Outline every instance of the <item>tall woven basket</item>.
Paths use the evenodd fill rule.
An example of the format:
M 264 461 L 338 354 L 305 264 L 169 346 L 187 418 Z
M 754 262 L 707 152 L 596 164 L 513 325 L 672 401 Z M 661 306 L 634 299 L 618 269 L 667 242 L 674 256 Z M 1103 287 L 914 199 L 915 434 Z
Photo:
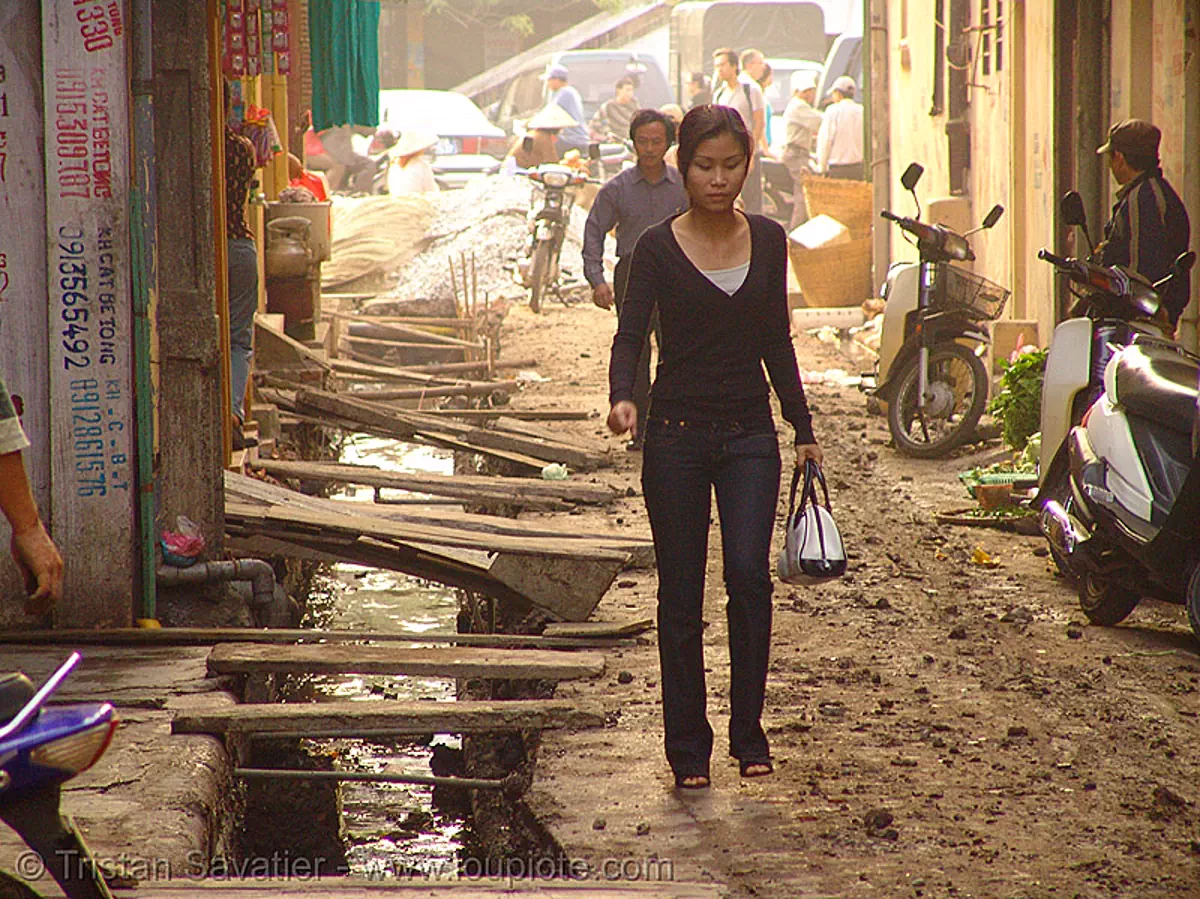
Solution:
M 870 237 L 874 223 L 872 186 L 869 182 L 830 178 L 819 176 L 808 176 L 803 179 L 803 191 L 809 218 L 822 214 L 830 216 L 845 225 L 853 238 Z
M 849 243 L 809 250 L 789 240 L 789 251 L 794 272 L 806 305 L 810 307 L 842 307 L 859 305 L 872 295 L 871 270 L 873 240 L 869 236 L 852 239 Z
M 828 215 L 847 227 L 852 238 L 849 243 L 831 247 L 807 249 L 789 241 L 789 250 L 794 272 L 806 305 L 813 307 L 857 306 L 873 294 L 871 279 L 872 251 L 873 203 L 872 185 L 868 182 L 809 176 L 803 179 L 804 198 L 809 216 Z

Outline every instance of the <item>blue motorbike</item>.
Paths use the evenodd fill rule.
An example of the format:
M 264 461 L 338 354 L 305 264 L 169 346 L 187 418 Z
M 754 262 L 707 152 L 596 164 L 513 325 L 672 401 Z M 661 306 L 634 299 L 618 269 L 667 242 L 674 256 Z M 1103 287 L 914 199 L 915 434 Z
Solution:
M 80 653 L 73 653 L 38 690 L 23 673 L 0 674 L 0 819 L 15 831 L 35 854 L 32 865 L 21 861 L 19 873 L 27 875 L 35 869 L 51 875 L 69 899 L 113 899 L 95 860 L 70 820 L 59 811 L 62 784 L 91 767 L 105 752 L 119 723 L 113 706 L 107 703 L 49 706 L 48 701 L 80 661 Z M 16 888 L 24 895 L 37 895 L 0 871 L 0 895 L 11 895 Z

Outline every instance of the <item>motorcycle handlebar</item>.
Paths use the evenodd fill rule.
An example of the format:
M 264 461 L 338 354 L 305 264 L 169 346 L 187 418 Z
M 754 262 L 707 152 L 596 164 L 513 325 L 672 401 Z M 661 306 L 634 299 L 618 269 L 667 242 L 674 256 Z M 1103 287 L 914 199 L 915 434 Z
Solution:
M 898 223 L 904 223 L 905 218 L 887 210 L 882 210 L 880 214 L 883 219 Z
M 1041 248 L 1037 254 L 1037 258 L 1051 263 L 1060 268 L 1073 268 L 1076 261 L 1056 255 L 1045 248 Z

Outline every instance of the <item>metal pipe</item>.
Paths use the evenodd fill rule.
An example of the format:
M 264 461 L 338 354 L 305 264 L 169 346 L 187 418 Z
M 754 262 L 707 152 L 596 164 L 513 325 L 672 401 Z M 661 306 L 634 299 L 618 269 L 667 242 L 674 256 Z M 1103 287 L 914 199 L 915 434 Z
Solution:
M 490 779 L 447 777 L 411 774 L 375 773 L 247 768 L 234 768 L 234 776 L 246 779 L 286 779 L 347 781 L 377 783 L 397 783 L 468 789 L 499 790 L 510 790 L 518 781 L 514 775 L 501 779 Z
M 157 584 L 163 587 L 204 584 L 222 581 L 251 581 L 253 590 L 252 607 L 265 608 L 271 605 L 274 599 L 275 585 L 274 571 L 266 561 L 258 559 L 238 559 L 229 561 L 201 562 L 187 568 L 160 566 L 157 570 Z

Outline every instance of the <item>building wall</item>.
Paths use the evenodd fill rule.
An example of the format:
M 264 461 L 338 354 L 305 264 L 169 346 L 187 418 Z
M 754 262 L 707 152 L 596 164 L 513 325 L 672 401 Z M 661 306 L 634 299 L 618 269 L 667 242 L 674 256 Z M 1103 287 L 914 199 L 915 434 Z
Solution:
M 1023 23 L 1017 16 L 1015 42 L 1022 45 L 1023 65 L 1014 69 L 1013 97 L 1023 101 L 1024 106 L 1012 155 L 1012 169 L 1021 179 L 1022 192 L 1013 194 L 1014 215 L 1009 218 L 1009 232 L 1013 234 L 1014 280 L 1021 292 L 1014 291 L 1013 316 L 1038 321 L 1040 343 L 1048 344 L 1055 322 L 1054 276 L 1053 267 L 1035 258 L 1038 248 L 1055 246 L 1057 207 L 1058 202 L 1055 177 L 1055 143 L 1056 109 L 1053 73 L 1055 64 L 1055 19 L 1053 3 L 1023 3 Z
M 971 158 L 962 204 L 944 204 L 956 227 L 975 227 L 996 202 L 1006 207 L 1004 216 L 994 229 L 973 236 L 976 272 L 1013 290 L 1005 317 L 1041 319 L 1040 338 L 1046 341 L 1053 323 L 1053 279 L 1050 267 L 1034 258 L 1038 247 L 1053 245 L 1056 200 L 1053 175 L 1054 95 L 1054 17 L 1052 4 L 1004 2 L 1001 29 L 982 32 L 981 0 L 969 0 L 968 24 L 971 28 L 968 88 Z M 909 161 L 917 160 L 927 169 L 918 190 L 924 205 L 949 195 L 950 181 L 946 112 L 930 116 L 934 96 L 936 0 L 910 0 L 889 4 L 892 186 L 891 205 L 897 211 L 910 212 L 913 205 L 898 181 Z M 916 259 L 916 249 L 901 240 L 892 240 L 894 259 Z M 989 72 L 983 71 L 983 35 L 990 36 Z M 996 34 L 1003 50 L 997 71 Z M 997 3 L 988 4 L 994 18 Z M 948 79 L 949 61 L 942 76 Z

